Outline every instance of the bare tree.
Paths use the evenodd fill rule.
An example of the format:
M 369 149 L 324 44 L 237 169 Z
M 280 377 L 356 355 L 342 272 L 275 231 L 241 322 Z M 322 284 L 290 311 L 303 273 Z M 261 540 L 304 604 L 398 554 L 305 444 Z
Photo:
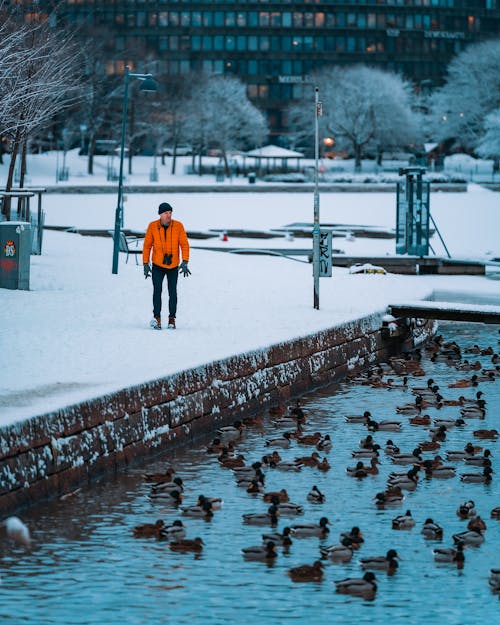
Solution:
M 2 109 L 1 126 L 11 141 L 11 156 L 6 185 L 7 191 L 12 188 L 14 168 L 18 154 L 21 153 L 21 187 L 23 183 L 25 167 L 25 159 L 28 137 L 35 129 L 46 123 L 55 115 L 73 104 L 79 98 L 79 82 L 73 65 L 67 61 L 76 59 L 74 44 L 70 35 L 54 31 L 47 22 L 40 24 L 28 24 L 19 29 L 22 36 L 18 37 L 12 49 L 11 61 L 7 68 L 4 67 L 0 76 L 0 92 L 9 94 L 9 104 Z M 3 206 L 5 217 L 10 218 L 10 204 L 7 200 Z
M 484 133 L 484 123 L 487 115 L 500 107 L 500 83 L 498 79 L 500 63 L 500 38 L 469 46 L 452 60 L 447 69 L 446 84 L 432 95 L 431 104 L 434 117 L 434 135 L 438 141 L 453 138 L 466 149 L 474 149 Z

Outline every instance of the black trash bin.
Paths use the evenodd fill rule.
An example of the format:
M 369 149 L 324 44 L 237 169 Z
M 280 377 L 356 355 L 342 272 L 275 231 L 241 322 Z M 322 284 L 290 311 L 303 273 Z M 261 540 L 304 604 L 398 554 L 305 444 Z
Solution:
M 249 184 L 255 184 L 256 180 L 256 174 L 253 172 L 249 172 L 248 175 L 248 180 Z

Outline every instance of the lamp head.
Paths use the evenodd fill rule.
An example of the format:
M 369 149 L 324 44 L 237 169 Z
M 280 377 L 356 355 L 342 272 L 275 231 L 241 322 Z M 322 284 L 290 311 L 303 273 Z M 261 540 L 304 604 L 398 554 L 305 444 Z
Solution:
M 150 74 L 144 80 L 142 80 L 139 88 L 141 91 L 145 91 L 154 92 L 158 91 L 158 87 L 157 83 Z

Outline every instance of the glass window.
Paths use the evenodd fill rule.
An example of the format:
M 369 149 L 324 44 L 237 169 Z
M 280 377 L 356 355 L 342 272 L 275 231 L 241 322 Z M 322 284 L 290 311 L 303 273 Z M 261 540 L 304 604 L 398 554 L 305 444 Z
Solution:
M 168 13 L 166 12 L 160 12 L 158 16 L 158 19 L 159 25 L 163 27 L 167 26 L 168 22 Z
M 270 23 L 269 17 L 269 13 L 265 12 L 260 12 L 259 15 L 259 26 L 264 27 L 269 26 L 269 21 Z
M 179 16 L 178 12 L 172 12 L 172 11 L 168 13 L 169 21 L 169 26 L 178 26 L 179 24 Z
M 270 38 L 270 42 L 271 50 L 276 51 L 280 51 L 281 49 L 281 37 L 277 36 L 273 36 Z
M 325 23 L 325 13 L 321 12 L 317 12 L 315 15 L 314 19 L 314 23 L 315 27 L 324 27 Z
M 336 38 L 336 50 L 339 52 L 344 52 L 346 47 L 346 43 L 345 38 L 344 36 L 339 36 L 337 37 Z
M 293 15 L 293 27 L 298 28 L 302 27 L 303 23 L 303 17 L 302 13 L 298 12 L 294 12 Z
M 248 74 L 251 75 L 257 75 L 258 71 L 258 65 L 256 60 L 248 60 Z
M 203 26 L 207 26 L 209 27 L 213 25 L 213 14 L 212 12 L 204 11 L 203 14 Z
M 292 65 L 290 60 L 282 60 L 281 63 L 281 73 L 285 75 L 290 75 L 292 70 Z
M 159 37 L 158 46 L 160 51 L 164 51 L 168 49 L 168 37 L 164 36 L 160 36 L 162 37 Z
M 334 13 L 327 13 L 326 15 L 326 19 L 325 24 L 327 28 L 331 28 L 335 26 L 336 22 Z
M 235 37 L 230 35 L 229 35 L 225 37 L 225 49 L 231 51 L 235 50 L 236 42 Z
M 270 48 L 270 41 L 268 36 L 260 36 L 259 40 L 259 49 L 262 51 L 268 51 Z
M 413 29 L 414 25 L 413 15 L 408 14 L 407 16 L 406 14 L 405 27 L 407 29 Z
M 314 14 L 310 12 L 306 12 L 304 15 L 304 26 L 308 28 L 310 28 L 314 27 Z
M 214 73 L 223 74 L 224 72 L 224 62 L 221 60 L 217 60 L 213 61 L 213 71 Z
M 188 27 L 190 26 L 190 13 L 185 11 L 182 11 L 180 15 L 181 26 Z
M 298 60 L 293 60 L 292 65 L 292 74 L 295 75 L 301 75 L 303 71 L 303 66 L 302 61 Z
M 345 13 L 341 12 L 339 12 L 336 17 L 336 25 L 339 27 L 345 27 L 346 23 L 346 17 Z
M 281 37 L 281 46 L 284 52 L 285 51 L 291 51 L 292 49 L 292 37 L 285 36 L 287 37 Z
M 253 27 L 257 27 L 259 24 L 259 16 L 257 12 L 249 12 L 248 15 L 248 26 Z
M 250 51 L 254 51 L 258 50 L 258 40 L 257 36 L 249 36 L 248 39 L 248 50 Z
M 206 36 L 205 34 L 202 39 L 202 47 L 204 51 L 208 51 L 212 49 L 212 37 L 210 36 Z
M 247 20 L 247 16 L 245 12 L 238 12 L 236 18 L 236 22 L 238 26 L 246 26 Z
M 247 45 L 246 36 L 239 36 L 241 35 L 237 36 L 236 44 L 238 52 L 239 51 L 244 51 L 247 49 Z
M 355 27 L 356 25 L 356 14 L 354 13 L 348 13 L 347 16 L 347 26 L 350 27 Z
M 256 99 L 258 94 L 258 86 L 254 84 L 248 84 L 247 87 L 247 94 L 248 98 L 252 99 Z
M 202 23 L 202 13 L 199 11 L 195 11 L 191 13 L 191 25 L 195 27 L 201 27 Z
M 277 12 L 272 12 L 270 15 L 270 25 L 273 27 L 280 27 L 281 25 L 281 13 Z
M 178 36 L 171 35 L 170 37 L 169 35 L 169 49 L 172 50 L 178 50 L 179 39 Z
M 358 15 L 357 22 L 357 26 L 360 28 L 365 28 L 366 26 L 366 14 L 362 13 L 361 13 L 359 14 Z
M 144 11 L 138 11 L 137 14 L 137 26 L 142 27 L 146 26 L 146 12 Z
M 236 15 L 233 11 L 229 11 L 225 13 L 225 26 L 231 27 L 235 26 L 236 22 Z
M 217 35 L 213 37 L 214 46 L 214 50 L 219 51 L 223 50 L 224 38 L 222 35 Z
M 302 48 L 302 37 L 300 36 L 294 36 L 292 40 L 292 45 L 294 50 L 301 50 Z
M 191 40 L 192 50 L 197 51 L 201 50 L 201 43 L 202 39 L 201 36 L 195 36 L 197 35 L 193 36 Z
M 225 26 L 224 25 L 224 13 L 220 11 L 216 11 L 214 14 L 214 26 L 219 27 Z
M 148 13 L 148 26 L 154 27 L 157 25 L 157 21 L 158 15 L 156 12 L 150 12 L 152 13 Z
M 314 40 L 312 36 L 307 36 L 303 38 L 303 50 L 306 51 L 313 51 L 314 49 Z
M 292 23 L 292 14 L 289 12 L 286 12 L 282 13 L 282 26 L 285 27 L 291 27 Z
M 366 16 L 366 24 L 368 28 L 375 28 L 377 25 L 376 18 L 376 14 L 374 13 L 368 13 Z
M 355 51 L 356 45 L 356 38 L 351 36 L 347 38 L 347 48 L 348 52 L 352 52 Z

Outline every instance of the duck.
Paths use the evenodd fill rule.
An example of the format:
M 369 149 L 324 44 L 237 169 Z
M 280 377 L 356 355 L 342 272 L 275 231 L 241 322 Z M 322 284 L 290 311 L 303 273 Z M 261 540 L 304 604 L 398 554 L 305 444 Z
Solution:
M 366 423 L 372 416 L 371 412 L 367 411 L 366 411 L 361 415 L 348 415 L 344 417 L 345 422 L 350 423 Z
M 158 538 L 160 535 L 160 531 L 164 528 L 165 524 L 163 520 L 159 519 L 154 523 L 147 523 L 135 526 L 133 529 L 133 535 L 136 537 L 153 537 Z
M 394 454 L 391 458 L 391 461 L 393 464 L 402 465 L 414 464 L 422 462 L 421 453 L 420 448 L 416 447 L 411 454 L 405 453 Z
M 222 442 L 232 441 L 236 440 L 241 437 L 243 431 L 245 426 L 240 420 L 235 420 L 232 425 L 220 427 L 216 432 L 216 433 Z
M 419 449 L 423 452 L 430 451 L 434 451 L 438 449 L 440 449 L 441 445 L 436 441 L 424 441 L 418 444 Z
M 397 561 L 400 557 L 395 549 L 389 549 L 385 556 L 370 557 L 360 558 L 360 564 L 361 568 L 367 570 L 367 569 L 382 570 L 386 571 L 389 573 L 394 572 L 398 567 L 398 563 Z
M 359 441 L 359 447 L 362 449 L 372 449 L 375 442 L 372 435 L 370 434 L 364 438 Z
M 272 491 L 264 493 L 263 498 L 264 502 L 273 503 L 276 499 L 278 503 L 282 503 L 289 502 L 289 496 L 286 489 L 283 488 L 279 491 Z
M 320 471 L 325 472 L 329 471 L 331 467 L 330 463 L 326 457 L 324 457 L 318 464 L 316 468 Z
M 329 434 L 326 434 L 320 439 L 316 445 L 316 449 L 319 451 L 327 452 L 331 450 L 332 446 L 332 442 Z
M 407 403 L 396 407 L 396 412 L 406 415 L 410 416 L 414 416 L 421 413 L 422 410 L 425 405 L 425 402 L 421 395 L 417 395 L 414 403 Z
M 435 548 L 433 551 L 434 556 L 434 560 L 439 563 L 454 563 L 461 568 L 465 561 L 465 556 L 463 552 L 464 548 L 464 543 L 459 541 L 456 545 L 456 548 Z
M 316 485 L 313 485 L 313 486 L 307 495 L 306 498 L 309 502 L 314 503 L 321 504 L 325 502 L 326 500 L 326 496 L 320 491 Z
M 192 539 L 180 539 L 176 541 L 169 543 L 169 548 L 173 551 L 184 553 L 191 552 L 200 553 L 203 549 L 203 540 L 199 537 Z
M 431 419 L 429 414 L 421 415 L 419 414 L 412 417 L 408 420 L 410 425 L 419 426 L 427 426 L 431 424 Z
M 417 396 L 427 392 L 435 385 L 435 382 L 433 378 L 429 378 L 427 381 L 427 385 L 424 387 L 412 387 L 411 390 L 412 394 L 417 395 Z
M 159 490 L 153 491 L 148 495 L 151 500 L 160 501 L 164 504 L 172 505 L 176 506 L 182 503 L 182 493 L 178 490 Z
M 327 517 L 321 517 L 318 524 L 296 524 L 290 527 L 291 535 L 298 538 L 307 537 L 312 537 L 316 536 L 322 538 L 326 537 L 329 532 L 329 528 L 327 527 L 330 523 Z
M 358 461 L 355 467 L 347 467 L 346 472 L 348 476 L 360 479 L 367 477 L 368 473 L 365 471 L 365 467 L 362 461 Z
M 474 375 L 472 375 L 471 379 L 461 379 L 456 381 L 456 382 L 448 384 L 448 388 L 462 388 L 474 386 L 477 386 L 478 382 L 478 377 L 475 373 Z
M 400 449 L 397 445 L 396 446 L 392 440 L 393 439 L 388 439 L 385 444 L 384 451 L 387 455 L 391 456 L 397 453 L 400 453 Z
M 487 527 L 485 522 L 479 515 L 475 517 L 470 519 L 467 525 L 467 530 L 472 530 L 481 532 L 486 531 Z
M 164 472 L 160 472 L 148 473 L 143 474 L 143 479 L 148 482 L 153 482 L 157 484 L 164 482 L 171 482 L 176 472 L 174 468 L 168 467 Z
M 292 515 L 299 515 L 303 514 L 303 507 L 298 504 L 290 502 L 286 502 L 277 504 L 276 503 L 279 515 L 289 516 Z
M 493 471 L 490 466 L 485 466 L 482 473 L 465 473 L 461 475 L 461 481 L 467 483 L 488 483 L 492 481 L 492 475 Z
M 484 420 L 486 415 L 486 402 L 483 400 L 478 400 L 476 405 L 465 406 L 460 409 L 460 413 L 462 417 L 467 418 L 476 418 Z
M 456 419 L 449 417 L 450 418 L 440 417 L 432 420 L 437 429 L 444 427 L 445 429 L 449 429 L 455 426 L 460 426 L 465 424 L 464 419 Z
M 315 467 L 319 464 L 320 460 L 320 456 L 318 452 L 314 451 L 310 456 L 305 456 L 296 458 L 294 462 L 310 467 Z
M 400 515 L 392 519 L 392 529 L 399 530 L 408 530 L 412 529 L 415 525 L 415 519 L 412 517 L 410 509 L 409 511 L 408 509 L 404 515 Z
M 477 438 L 484 439 L 490 439 L 495 440 L 498 438 L 499 434 L 497 430 L 495 429 L 488 430 L 486 429 L 481 429 L 473 431 L 473 436 Z
M 322 438 L 322 434 L 320 432 L 316 432 L 312 434 L 305 434 L 297 438 L 297 440 L 298 444 L 316 446 L 318 443 Z
M 170 525 L 165 525 L 160 529 L 159 536 L 160 539 L 177 541 L 184 538 L 186 533 L 185 528 L 181 520 L 176 520 Z
M 3 527 L 8 538 L 9 538 L 17 543 L 26 547 L 30 547 L 32 540 L 28 526 L 17 516 L 9 516 L 0 523 L 0 527 Z
M 477 546 L 483 543 L 485 539 L 482 532 L 474 530 L 465 530 L 465 531 L 452 535 L 455 544 L 462 543 L 465 545 Z
M 402 427 L 402 423 L 400 421 L 384 420 L 378 422 L 370 419 L 366 425 L 369 430 L 374 431 L 390 431 L 397 432 L 401 431 Z
M 278 532 L 262 534 L 262 538 L 264 542 L 272 541 L 276 545 L 287 547 L 292 546 L 292 540 L 290 535 L 291 531 L 290 527 L 287 526 L 283 528 L 282 534 Z
M 204 502 L 203 505 L 199 505 L 188 507 L 182 509 L 182 514 L 189 517 L 198 518 L 209 520 L 213 517 L 212 507 L 209 502 Z
M 334 582 L 336 588 L 336 592 L 342 594 L 347 594 L 356 596 L 360 596 L 366 599 L 371 599 L 375 596 L 377 589 L 376 581 L 378 581 L 375 575 L 372 571 L 367 571 L 362 578 L 348 578 Z
M 399 506 L 403 502 L 404 496 L 400 488 L 396 486 L 391 488 L 384 492 L 380 492 L 376 494 L 374 498 L 375 502 L 375 505 L 381 508 Z
M 261 414 L 257 414 L 259 415 L 248 416 L 242 419 L 242 422 L 245 427 L 262 427 L 263 423 L 263 417 Z
M 381 446 L 377 444 L 374 444 L 372 449 L 361 449 L 355 450 L 350 454 L 354 458 L 371 458 L 378 457 L 379 453 L 379 449 L 381 449 Z
M 460 504 L 456 512 L 458 516 L 462 519 L 466 519 L 474 517 L 477 515 L 475 504 L 473 500 L 469 500 Z
M 203 506 L 208 503 L 211 510 L 217 510 L 221 508 L 223 504 L 222 498 L 216 497 L 207 497 L 203 495 L 199 495 L 196 506 Z
M 492 509 L 490 514 L 491 518 L 495 519 L 500 520 L 500 506 L 499 506 Z
M 242 549 L 242 554 L 245 559 L 255 561 L 271 561 L 275 559 L 278 555 L 276 549 L 275 543 L 272 541 L 267 541 L 264 545 L 260 545 L 248 547 Z
M 182 493 L 184 489 L 183 480 L 179 477 L 175 477 L 172 481 L 168 482 L 162 482 L 156 483 L 151 486 L 151 494 L 161 492 L 171 492 L 176 490 Z
M 310 565 L 304 565 L 295 567 L 289 570 L 288 574 L 292 581 L 297 582 L 321 582 L 323 579 L 323 563 L 319 560 Z
M 233 473 L 237 479 L 248 478 L 254 478 L 259 470 L 261 470 L 262 462 L 258 461 L 249 466 L 236 467 L 232 469 Z
M 492 455 L 491 450 L 487 449 L 480 455 L 476 455 L 468 456 L 464 457 L 464 463 L 470 466 L 486 466 L 491 464 Z
M 421 533 L 423 534 L 424 538 L 432 540 L 441 540 L 443 537 L 443 528 L 438 524 L 434 522 L 432 518 L 427 518 L 424 523 L 422 529 Z
M 419 467 L 414 467 L 403 475 L 391 473 L 388 479 L 388 486 L 392 487 L 397 486 L 401 489 L 404 490 L 412 491 L 416 489 L 418 482 L 418 477 Z
M 477 391 L 474 398 L 468 398 L 462 395 L 459 397 L 464 407 L 476 407 L 480 406 L 479 401 L 484 402 L 483 407 L 484 407 L 486 403 L 483 399 L 484 391 Z
M 349 532 L 342 532 L 339 537 L 340 541 L 346 539 L 350 541 L 352 549 L 359 549 L 364 542 L 364 539 L 361 531 L 358 526 L 353 526 Z
M 425 470 L 426 477 L 430 477 L 440 479 L 447 479 L 452 478 L 456 476 L 456 471 L 455 467 L 442 465 L 437 467 L 426 467 L 426 472 Z
M 281 461 L 278 463 L 271 461 L 269 468 L 273 469 L 277 469 L 282 471 L 293 472 L 298 472 L 302 470 L 303 465 L 295 461 Z
M 320 546 L 320 552 L 323 559 L 329 559 L 335 562 L 348 563 L 352 558 L 354 552 L 352 546 L 352 542 L 347 538 L 343 538 L 339 545 L 324 546 Z
M 261 484 L 255 479 L 252 479 L 246 488 L 246 492 L 252 495 L 255 495 L 263 493 L 265 487 Z
M 271 439 L 265 441 L 265 445 L 268 446 L 273 447 L 288 448 L 291 443 L 291 436 L 290 432 L 284 432 L 281 436 Z
M 250 525 L 271 525 L 273 526 L 277 524 L 279 511 L 276 505 L 272 504 L 268 509 L 267 513 L 248 513 L 242 515 L 244 523 Z
M 223 468 L 231 469 L 243 467 L 245 466 L 245 458 L 243 454 L 239 454 L 235 457 L 219 457 L 218 461 Z

